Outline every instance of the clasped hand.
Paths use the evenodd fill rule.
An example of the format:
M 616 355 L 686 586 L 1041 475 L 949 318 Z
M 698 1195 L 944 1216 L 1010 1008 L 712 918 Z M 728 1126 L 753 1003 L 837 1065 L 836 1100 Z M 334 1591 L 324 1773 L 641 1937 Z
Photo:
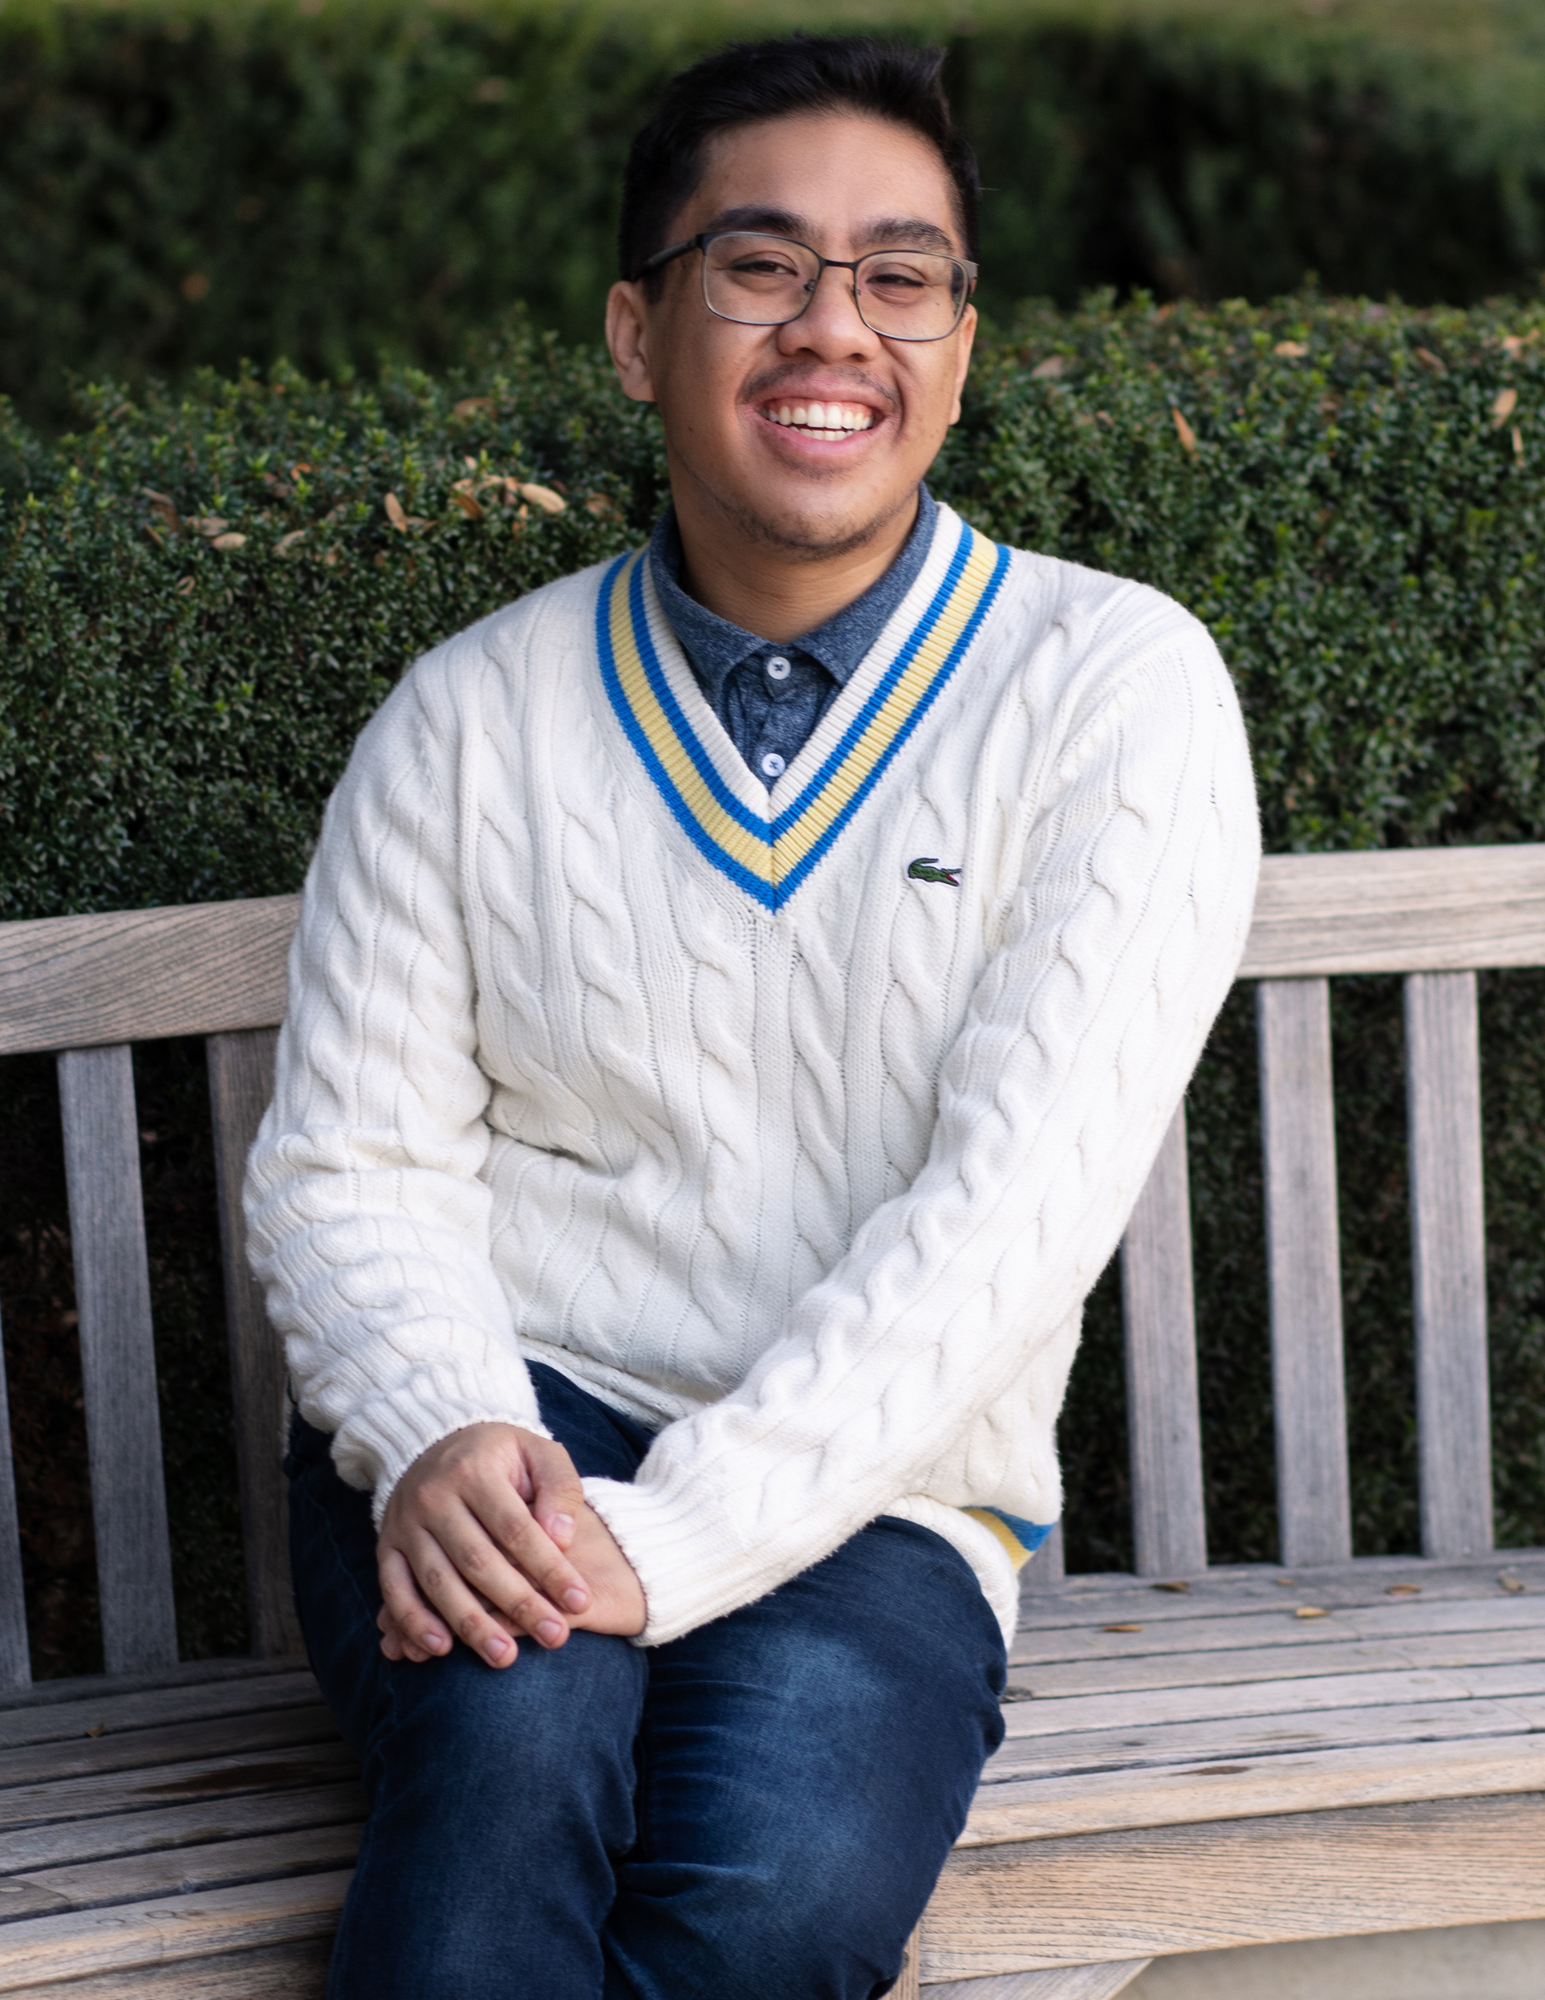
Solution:
M 509 1424 L 482 1423 L 457 1431 L 422 1453 L 399 1482 L 386 1508 L 377 1549 L 383 1605 L 378 1618 L 386 1658 L 421 1662 L 448 1653 L 457 1637 L 493 1668 L 507 1667 L 517 1658 L 519 1637 L 528 1636 L 547 1650 L 563 1645 L 571 1628 L 632 1636 L 645 1625 L 645 1599 L 636 1574 L 605 1524 L 588 1504 L 569 1454 L 560 1444 Z

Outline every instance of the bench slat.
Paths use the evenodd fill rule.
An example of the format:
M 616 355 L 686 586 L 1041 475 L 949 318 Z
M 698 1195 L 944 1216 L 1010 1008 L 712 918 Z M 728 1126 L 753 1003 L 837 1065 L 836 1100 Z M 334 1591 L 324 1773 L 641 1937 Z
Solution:
M 1404 981 L 1422 1540 L 1425 1555 L 1442 1559 L 1477 1554 L 1491 1548 L 1493 1536 L 1478 1017 L 1475 974 L 1462 972 L 1415 974 Z
M 1537 966 L 1545 962 L 1545 843 L 1463 848 L 1436 848 L 1335 854 L 1270 856 L 1263 861 L 1253 921 L 1240 976 L 1248 978 Z
M 1063 1530 L 1059 1523 L 1021 1572 L 1021 1602 L 1025 1597 L 1060 1591 L 1065 1578 L 1065 1550 Z
M 1353 1809 L 954 1851 L 923 1922 L 923 1981 L 932 1982 L 1086 1961 L 1096 1954 L 1110 1960 L 1294 1939 L 1533 1918 L 1545 1914 L 1545 1798 L 1534 1794 Z
M 19 1529 L 3 1349 L 0 1349 L 0 1690 L 18 1689 L 30 1685 L 30 1662 Z
M 367 1808 L 359 1783 L 347 1780 L 304 1789 L 196 1800 L 185 1805 L 112 1811 L 94 1817 L 8 1831 L 5 1837 L 6 1866 L 17 1870 L 42 1868 L 308 1827 L 362 1822 Z
M 0 1053 L 35 1052 L 277 1025 L 284 1012 L 286 954 L 299 909 L 299 897 L 285 896 L 211 904 L 42 919 L 0 925 Z
M 931 1983 L 920 1990 L 921 2000 L 1110 2000 L 1123 1991 L 1153 1962 L 1149 1958 L 1123 1962 L 1072 1966 L 972 1980 Z
M 14 1991 L 50 1978 L 57 1981 L 205 1956 L 249 1946 L 298 1942 L 332 1935 L 350 1875 L 339 1871 L 116 1906 L 101 1910 L 27 1919 L 0 1927 L 0 1992 Z
M 360 1823 L 344 1821 L 325 1826 L 223 1840 L 105 1860 L 32 1870 L 0 1880 L 0 1920 L 97 1908 L 142 1899 L 354 1866 L 358 1846 Z
M 1263 980 L 1257 990 L 1280 1545 L 1287 1566 L 1334 1563 L 1351 1557 L 1351 1540 L 1328 981 L 1323 979 Z
M 1206 1530 L 1197 1364 L 1185 1113 L 1183 1104 L 1177 1111 L 1132 1216 L 1122 1246 L 1122 1283 L 1136 1571 L 1139 1576 L 1192 1575 L 1206 1568 Z
M 321 1740 L 266 1750 L 238 1749 L 192 1761 L 168 1763 L 148 1774 L 140 1769 L 108 1770 L 103 1773 L 15 1786 L 0 1793 L 0 1830 L 79 1820 L 202 1799 L 223 1801 L 240 1793 L 259 1794 L 268 1790 L 312 1790 L 357 1778 L 358 1762 L 341 1742 Z
M 277 1033 L 269 1028 L 211 1035 L 206 1043 L 219 1197 L 221 1245 L 234 1398 L 237 1452 L 252 1649 L 261 1658 L 299 1654 L 304 1650 L 290 1586 L 286 1492 L 282 1464 L 287 1404 L 282 1346 L 268 1319 L 262 1294 L 247 1265 L 241 1195 L 246 1158 L 272 1093 Z
M 104 1655 L 108 1673 L 129 1672 L 176 1663 L 178 1654 L 162 1458 L 131 1052 L 122 1045 L 63 1053 L 58 1065 L 84 1390 Z
M 27 1986 L 27 2000 L 324 2000 L 331 1954 L 330 1937 L 309 1942 L 223 1953 L 216 1958 L 198 1958 L 165 1966 L 152 1966 L 79 1980 Z

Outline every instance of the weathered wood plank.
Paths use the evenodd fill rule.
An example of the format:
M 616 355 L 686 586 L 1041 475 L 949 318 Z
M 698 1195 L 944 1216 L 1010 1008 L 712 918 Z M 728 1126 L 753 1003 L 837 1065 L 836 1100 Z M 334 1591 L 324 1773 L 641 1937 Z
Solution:
M 928 1985 L 923 1990 L 929 2000 L 1111 2000 L 1129 1986 L 1152 1961 L 1145 1959 L 1116 1964 L 1072 1966 L 984 1979 Z
M 310 1705 L 88 1737 L 0 1751 L 0 1814 L 9 1807 L 11 1789 L 116 1771 L 139 1770 L 148 1786 L 158 1778 L 161 1767 L 201 1758 L 334 1740 L 338 1732 L 327 1709 L 318 1702 Z
M 1123 1239 L 1121 1264 L 1135 1561 L 1139 1576 L 1187 1576 L 1206 1568 L 1206 1533 L 1197 1362 L 1185 1113 L 1183 1104 L 1176 1112 Z
M 947 1864 L 923 1925 L 923 1979 L 937 1982 L 1104 1959 L 1113 1961 L 1254 1943 L 1534 1918 L 1545 1915 L 1545 1797 L 1531 1795 L 1369 1808 L 958 1850 Z
M 357 1775 L 357 1764 L 351 1752 L 339 1741 L 316 1742 L 213 1756 L 165 1765 L 158 1770 L 126 1770 L 19 1786 L 0 1794 L 0 1831 L 164 1806 L 201 1799 L 224 1799 L 239 1793 L 311 1789 L 349 1780 Z
M 1266 1716 L 1304 1717 L 1315 1712 L 1422 1702 L 1440 1706 L 1477 1698 L 1507 1702 L 1517 1695 L 1545 1695 L 1545 1661 L 1482 1667 L 1392 1669 L 1361 1674 L 1332 1674 L 1204 1687 L 1164 1688 L 1108 1694 L 1062 1696 L 1013 1703 L 1005 1711 L 1007 1737 L 1056 1735 L 1062 1731 L 1106 1728 L 1135 1730 L 1164 1723 Z
M 1545 1635 L 1528 1628 L 1506 1632 L 1414 1635 L 1406 1639 L 1365 1639 L 1353 1633 L 1315 1647 L 1261 1645 L 1257 1647 L 1143 1654 L 1127 1659 L 1054 1663 L 1012 1670 L 1008 1685 L 1010 1699 L 1045 1699 L 1179 1687 L 1203 1688 L 1346 1673 L 1397 1671 L 1410 1668 L 1455 1669 L 1545 1661 Z
M 246 1263 L 242 1189 L 246 1158 L 272 1093 L 276 1031 L 260 1029 L 208 1037 L 207 1050 L 217 1174 L 226 1311 L 231 1360 L 248 1600 L 253 1650 L 260 1657 L 299 1655 L 304 1649 L 291 1589 L 288 1550 L 287 1496 L 282 1466 L 286 1401 L 283 1347 L 269 1322 L 263 1297 Z
M 1109 1726 L 1009 1738 L 990 1760 L 983 1778 L 985 1783 L 1194 1762 L 1231 1762 L 1289 1754 L 1434 1741 L 1448 1742 L 1507 1737 L 1545 1727 L 1545 1697 L 1402 1703 L 1129 1727 Z
M 339 1871 L 160 1899 L 101 1910 L 33 1918 L 0 1927 L 0 1993 L 18 1990 L 48 1979 L 56 1981 L 112 1973 L 262 1945 L 300 1942 L 331 1937 L 350 1877 Z
M 19 1872 L 170 1849 L 304 1828 L 346 1824 L 363 1820 L 366 1808 L 360 1785 L 353 1779 L 307 1788 L 200 1799 L 187 1804 L 130 1810 L 114 1810 L 97 1817 L 8 1830 L 0 1847 L 4 1869 Z
M 0 1692 L 28 1686 L 31 1678 L 20 1541 L 3 1348 L 0 1348 Z
M 1492 1499 L 1478 1020 L 1475 973 L 1441 973 L 1410 976 L 1404 983 L 1422 1539 L 1425 1555 L 1441 1559 L 1480 1554 L 1492 1545 Z
M 1021 1605 L 1020 1632 L 1027 1635 L 1134 1620 L 1142 1622 L 1256 1615 L 1265 1607 L 1291 1607 L 1300 1601 L 1332 1608 L 1383 1605 L 1392 1584 L 1417 1585 L 1422 1601 L 1522 1601 L 1545 1595 L 1545 1550 L 1499 1550 L 1487 1558 L 1459 1563 L 1429 1563 L 1419 1558 L 1373 1557 L 1342 1564 L 1286 1570 L 1267 1564 L 1211 1569 L 1178 1594 L 1119 1572 L 1071 1577 L 1055 1598 L 1024 1598 Z M 1522 1590 L 1511 1590 L 1500 1581 L 1504 1574 Z
M 0 923 L 0 1053 L 24 1053 L 273 1026 L 283 1018 L 286 993 L 286 954 L 298 913 L 299 897 L 289 896 L 222 903 Z
M 892 2000 L 919 2000 L 919 1978 L 920 1942 L 915 1932 L 908 1942 L 904 1953 L 901 1971 L 891 1990 Z
M 106 1860 L 31 1870 L 0 1878 L 0 1923 L 37 1915 L 56 1914 L 240 1884 L 352 1867 L 357 1855 L 360 1824 L 346 1822 L 238 1839 L 220 1840 Z
M 1219 1758 L 1199 1764 L 1078 1773 L 984 1785 L 979 1791 L 958 1845 L 968 1847 L 1154 1827 L 1447 1798 L 1493 1796 L 1545 1791 L 1545 1737 L 1532 1734 L 1449 1742 L 1418 1742 L 1281 1754 L 1234 1760 Z
M 26 1988 L 28 2000 L 324 2000 L 331 1949 L 331 1939 L 196 1959 L 164 1967 L 154 1966 L 59 1984 L 52 1982 Z
M 247 1658 L 225 1658 L 188 1662 L 139 1674 L 107 1676 L 100 1674 L 77 1675 L 34 1683 L 29 1689 L 7 1693 L 0 1703 L 0 1713 L 9 1716 L 26 1710 L 102 1696 L 161 1689 L 186 1688 L 226 1681 L 258 1681 L 268 1676 L 295 1672 L 295 1662 L 287 1660 L 264 1661 Z
M 1112 1629 L 1099 1625 L 1020 1632 L 1010 1658 L 1010 1673 L 1036 1666 L 1135 1659 L 1151 1654 L 1165 1657 L 1271 1646 L 1281 1656 L 1343 1643 L 1348 1638 L 1395 1644 L 1470 1634 L 1533 1633 L 1545 1658 L 1545 1598 L 1500 1596 L 1493 1600 L 1424 1600 L 1419 1597 L 1399 1597 L 1383 1603 L 1330 1610 L 1324 1617 L 1300 1619 L 1294 1611 L 1297 1593 L 1284 1604 L 1231 1617 L 1211 1615 L 1140 1623 L 1116 1620 Z
M 0 1710 L 0 1750 L 79 1738 L 91 1731 L 106 1735 L 228 1716 L 243 1716 L 275 1709 L 315 1706 L 322 1699 L 309 1669 L 245 1680 L 202 1683 L 192 1687 L 116 1693 L 109 1681 L 91 1698 L 34 1709 Z
M 1284 1564 L 1329 1564 L 1351 1557 L 1351 1541 L 1328 985 L 1323 979 L 1263 981 L 1257 990 L 1280 1545 Z
M 1360 973 L 1458 970 L 1545 964 L 1545 844 L 1266 857 L 1263 861 L 1252 927 L 1241 969 L 1242 978 L 1273 978 Z
M 122 1046 L 65 1052 L 57 1060 L 75 1275 L 104 1654 L 109 1674 L 174 1664 L 178 1655 L 165 1496 L 131 1050 Z

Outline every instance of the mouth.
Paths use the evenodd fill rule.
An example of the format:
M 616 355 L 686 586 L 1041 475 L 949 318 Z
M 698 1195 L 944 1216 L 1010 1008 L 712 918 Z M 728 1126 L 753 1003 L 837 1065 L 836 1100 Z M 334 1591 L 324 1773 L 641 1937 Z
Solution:
M 880 414 L 866 404 L 839 401 L 821 401 L 788 397 L 764 402 L 758 406 L 760 415 L 770 423 L 796 436 L 816 442 L 837 443 L 873 429 Z

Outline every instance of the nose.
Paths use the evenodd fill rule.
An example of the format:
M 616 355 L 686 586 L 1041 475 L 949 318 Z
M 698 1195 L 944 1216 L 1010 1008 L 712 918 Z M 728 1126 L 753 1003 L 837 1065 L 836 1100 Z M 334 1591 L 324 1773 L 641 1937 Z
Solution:
M 780 350 L 792 356 L 804 351 L 826 361 L 875 355 L 879 348 L 879 338 L 867 327 L 858 313 L 851 271 L 829 264 L 820 274 L 808 305 L 799 318 L 778 328 Z

